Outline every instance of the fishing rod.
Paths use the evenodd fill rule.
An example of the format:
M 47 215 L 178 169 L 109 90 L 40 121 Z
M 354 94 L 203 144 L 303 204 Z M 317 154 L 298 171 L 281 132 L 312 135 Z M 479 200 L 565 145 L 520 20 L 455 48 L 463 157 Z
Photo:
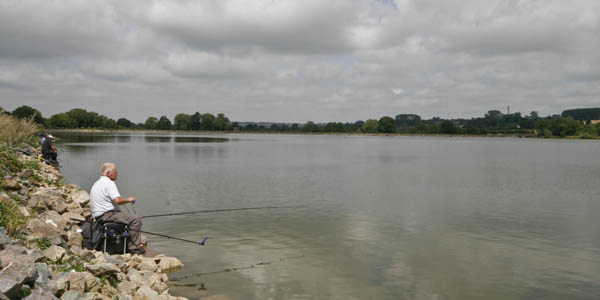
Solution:
M 147 234 L 154 235 L 167 238 L 168 239 L 172 239 L 187 242 L 199 245 L 200 246 L 204 246 L 208 238 L 209 237 L 206 237 L 201 241 L 200 242 L 184 239 L 172 236 L 151 232 L 139 230 L 135 230 L 130 228 L 128 228 L 128 231 L 133 231 L 141 233 L 145 233 Z
M 196 244 L 200 246 L 204 246 L 205 245 L 208 238 L 209 237 L 205 237 L 203 240 L 199 242 L 181 238 L 176 237 L 158 233 L 146 231 L 131 229 L 133 228 L 127 228 L 127 231 L 134 231 L 136 232 L 149 234 L 167 238 L 191 243 Z M 80 223 L 87 222 L 94 222 L 94 221 L 90 219 L 84 220 L 74 218 L 70 218 L 70 220 L 80 222 Z
M 171 216 L 191 214 L 209 213 L 220 212 L 238 211 L 247 210 L 252 210 L 271 209 L 292 208 L 305 207 L 303 206 L 267 206 L 263 207 L 257 207 L 241 208 L 219 209 L 209 210 L 205 210 L 189 212 L 183 212 L 163 214 L 150 215 L 146 216 L 141 216 L 141 218 L 149 218 L 156 217 Z

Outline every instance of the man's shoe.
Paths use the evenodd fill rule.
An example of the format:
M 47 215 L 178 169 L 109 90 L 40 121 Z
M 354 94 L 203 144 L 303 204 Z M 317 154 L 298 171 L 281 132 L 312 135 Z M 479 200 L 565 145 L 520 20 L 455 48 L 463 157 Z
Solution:
M 143 249 L 129 249 L 128 253 L 129 252 L 131 254 L 140 254 L 140 255 L 145 253 L 146 251 Z

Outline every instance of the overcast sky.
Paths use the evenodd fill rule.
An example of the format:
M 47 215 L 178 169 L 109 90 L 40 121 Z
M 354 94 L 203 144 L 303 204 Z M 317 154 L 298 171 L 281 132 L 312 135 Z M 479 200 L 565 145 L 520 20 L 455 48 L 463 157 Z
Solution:
M 535 110 L 543 116 L 562 112 L 565 108 L 600 107 L 600 0 L 378 0 L 353 1 L 321 0 L 94 1 L 68 0 L 0 0 L 0 105 L 8 111 L 25 104 L 39 109 L 45 117 L 74 108 L 82 108 L 115 118 L 125 117 L 140 123 L 148 117 L 166 115 L 172 120 L 175 113 L 223 113 L 234 121 L 274 121 L 297 122 L 355 121 L 413 112 L 424 117 L 460 118 L 481 117 L 490 109 L 519 111 L 526 115 Z

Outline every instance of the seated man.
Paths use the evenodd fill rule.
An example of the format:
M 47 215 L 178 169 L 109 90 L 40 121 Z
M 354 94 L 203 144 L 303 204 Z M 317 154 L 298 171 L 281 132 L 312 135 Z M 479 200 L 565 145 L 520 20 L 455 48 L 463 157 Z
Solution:
M 53 144 L 52 145 L 52 140 L 55 138 L 51 135 L 47 135 L 43 140 L 42 146 L 42 150 L 43 158 L 48 161 L 53 162 L 57 162 L 57 150 Z
M 142 224 L 141 217 L 133 215 L 127 212 L 121 211 L 118 205 L 135 202 L 135 197 L 122 198 L 118 191 L 116 184 L 114 182 L 117 178 L 118 173 L 116 165 L 112 163 L 104 163 L 101 168 L 101 178 L 95 182 L 90 191 L 90 204 L 92 212 L 92 216 L 98 220 L 104 222 L 116 222 L 128 224 L 128 226 L 131 230 L 130 233 L 131 237 L 128 241 L 128 251 L 133 254 L 142 254 L 146 252 L 142 247 L 140 232 Z

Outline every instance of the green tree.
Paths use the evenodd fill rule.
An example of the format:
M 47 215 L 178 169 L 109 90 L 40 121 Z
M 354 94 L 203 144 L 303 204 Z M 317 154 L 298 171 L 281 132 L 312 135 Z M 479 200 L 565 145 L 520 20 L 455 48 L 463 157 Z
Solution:
M 191 116 L 190 125 L 190 129 L 193 130 L 200 130 L 201 128 L 201 115 L 198 111 Z
M 172 125 L 170 120 L 165 116 L 161 116 L 156 125 L 156 128 L 162 130 L 170 130 Z
M 119 118 L 117 121 L 117 125 L 124 128 L 131 128 L 134 124 L 132 122 L 125 118 Z
M 550 129 L 553 135 L 563 137 L 576 135 L 579 131 L 583 129 L 583 125 L 578 121 L 570 117 L 558 117 L 552 119 L 551 122 Z
M 56 114 L 51 116 L 47 121 L 48 126 L 51 128 L 73 128 L 76 126 L 76 122 L 70 118 L 67 114 L 63 113 L 59 113 L 61 114 Z
M 192 116 L 187 114 L 181 113 L 178 114 L 174 116 L 174 126 L 175 130 L 190 130 L 192 126 Z
M 440 132 L 446 134 L 455 134 L 459 132 L 459 127 L 453 122 L 448 120 L 444 120 L 440 125 Z
M 206 113 L 201 115 L 201 129 L 206 130 L 214 130 L 215 128 L 215 116 L 209 113 Z
M 223 113 L 219 113 L 217 116 L 216 120 L 215 118 L 214 126 L 216 130 L 221 130 L 221 131 L 229 129 L 230 121 Z
M 41 112 L 31 107 L 25 105 L 17 108 L 12 112 L 12 116 L 20 118 L 33 118 L 36 123 L 41 124 L 44 122 Z
M 399 114 L 395 116 L 395 123 L 397 127 L 412 126 L 416 126 L 421 122 L 421 118 L 419 115 L 413 114 Z
M 117 123 L 114 119 L 108 118 L 107 117 L 103 123 L 103 128 L 112 129 L 116 129 L 118 128 L 118 124 Z M 104 117 L 106 116 L 101 116 Z
M 373 119 L 370 119 L 366 121 L 362 127 L 362 132 L 365 133 L 377 133 L 378 123 L 377 121 Z
M 66 113 L 68 117 L 75 121 L 75 127 L 79 128 L 92 127 L 93 119 L 94 116 L 89 114 L 86 110 L 78 108 L 75 108 L 70 110 Z
M 152 129 L 157 129 L 157 125 L 158 119 L 155 117 L 148 117 L 145 122 L 144 124 L 144 128 L 147 129 L 154 130 Z
M 395 124 L 394 119 L 388 116 L 384 116 L 383 118 L 382 116 L 378 122 L 378 126 L 377 131 L 381 133 L 392 133 L 396 132 L 396 128 Z
M 312 121 L 308 121 L 307 123 L 303 125 L 302 131 L 307 132 L 318 132 L 319 130 L 318 126 Z

